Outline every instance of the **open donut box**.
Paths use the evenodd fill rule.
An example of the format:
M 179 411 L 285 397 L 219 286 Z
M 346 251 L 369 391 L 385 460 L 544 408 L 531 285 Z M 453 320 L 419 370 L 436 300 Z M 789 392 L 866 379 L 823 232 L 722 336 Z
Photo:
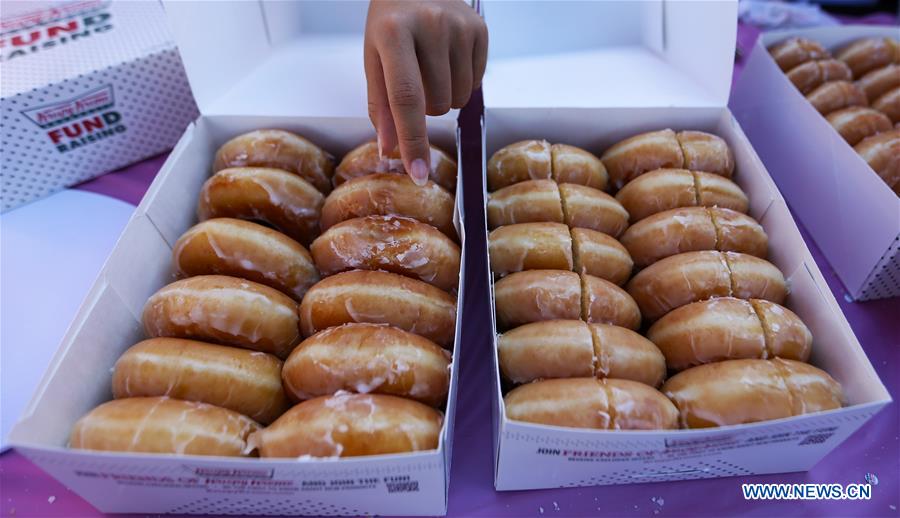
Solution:
M 782 196 L 726 105 L 730 87 L 736 32 L 737 2 L 683 2 L 661 0 L 645 2 L 534 2 L 526 4 L 484 1 L 484 14 L 491 32 L 491 59 L 484 83 L 483 154 L 485 163 L 497 149 L 518 140 L 535 138 L 581 146 L 599 156 L 616 141 L 643 132 L 665 128 L 702 130 L 722 136 L 733 150 L 736 162 L 735 180 L 751 199 L 750 214 L 760 222 L 769 235 L 769 260 L 783 271 L 792 290 L 785 304 L 800 316 L 815 335 L 811 363 L 829 372 L 843 387 L 847 406 L 837 410 L 759 423 L 698 430 L 648 431 L 605 431 L 557 427 L 510 420 L 506 417 L 494 334 L 493 424 L 496 490 L 509 490 L 655 482 L 808 470 L 892 400 L 850 328 L 802 238 Z M 520 34 L 546 34 L 545 38 L 521 38 Z
M 438 450 L 333 460 L 259 459 L 93 452 L 65 448 L 74 421 L 97 405 L 111 399 L 111 369 L 122 352 L 144 337 L 140 317 L 143 305 L 152 293 L 173 280 L 171 249 L 178 237 L 196 222 L 196 205 L 201 185 L 210 174 L 214 151 L 230 137 L 259 128 L 282 128 L 302 134 L 338 157 L 374 135 L 366 110 L 361 47 L 367 4 L 363 2 L 171 2 L 166 7 L 202 115 L 187 128 L 131 219 L 79 311 L 22 418 L 11 434 L 12 445 L 45 471 L 105 513 L 249 514 L 436 515 L 445 514 L 458 378 L 461 304 L 458 309 L 450 389 Z M 446 150 L 459 149 L 455 115 L 429 120 L 429 137 Z M 461 185 L 458 189 L 454 221 L 463 242 Z M 458 300 L 463 301 L 465 272 L 461 270 Z
M 760 36 L 735 87 L 730 105 L 775 181 L 790 201 L 791 207 L 827 258 L 852 298 L 862 300 L 900 296 L 900 199 L 793 85 L 777 65 L 767 50 L 769 46 L 793 36 L 805 37 L 819 42 L 832 52 L 855 39 L 873 37 L 900 37 L 898 26 L 838 26 L 767 32 Z

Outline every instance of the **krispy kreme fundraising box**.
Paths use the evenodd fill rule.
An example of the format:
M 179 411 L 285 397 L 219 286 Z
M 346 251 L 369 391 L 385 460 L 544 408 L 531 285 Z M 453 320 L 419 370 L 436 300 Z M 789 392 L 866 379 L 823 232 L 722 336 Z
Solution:
M 524 7 L 503 2 L 484 2 L 484 14 L 492 35 L 492 59 L 485 79 L 484 162 L 490 296 L 494 312 L 494 420 L 495 488 L 505 490 L 639 483 L 801 471 L 810 469 L 891 400 L 846 321 L 801 236 L 785 202 L 728 107 L 737 11 L 737 2 L 663 2 L 534 2 Z M 767 405 L 755 405 L 754 392 L 767 384 L 775 388 Z M 548 31 L 547 45 L 521 35 Z M 797 391 L 798 384 L 818 387 L 812 392 Z
M 422 189 L 440 199 L 434 210 L 402 216 L 353 214 L 360 185 L 412 184 L 407 176 L 393 172 L 357 177 L 340 159 L 375 136 L 366 109 L 361 49 L 366 2 L 246 2 L 218 4 L 172 2 L 166 6 L 201 113 L 184 132 L 120 238 L 11 437 L 12 446 L 103 512 L 288 515 L 311 514 L 350 515 L 439 515 L 446 512 L 460 345 L 460 315 L 456 301 L 463 299 L 465 272 L 448 263 L 442 274 L 432 277 L 419 260 L 421 251 L 370 258 L 355 248 L 354 230 L 376 250 L 387 243 L 372 236 L 402 227 L 419 231 L 434 247 L 464 265 L 465 236 L 460 218 L 461 192 L 455 184 L 457 136 L 456 116 L 429 120 L 429 138 L 454 169 Z M 172 398 L 136 397 L 141 362 L 185 347 L 193 362 L 226 366 L 229 357 L 242 356 L 259 373 L 235 390 L 213 383 L 205 397 L 223 389 L 215 404 Z M 385 363 L 380 359 L 333 364 L 335 368 L 386 369 L 385 378 L 347 378 L 343 387 L 313 384 L 305 369 L 323 367 L 314 354 L 334 347 L 333 339 L 361 335 L 399 338 L 429 354 Z M 201 321 L 250 341 L 242 348 L 224 334 L 191 348 L 166 334 L 169 326 L 191 326 Z M 168 437 L 165 424 L 186 421 L 202 428 L 222 424 L 213 441 L 205 442 Z M 142 452 L 105 451 L 119 436 L 95 432 L 113 421 L 123 423 Z M 431 382 L 416 376 L 402 394 L 380 392 L 388 378 L 407 379 L 422 358 L 430 358 Z M 289 272 L 261 267 L 277 250 L 318 271 Z M 404 296 L 379 305 L 377 297 L 408 291 L 422 295 L 421 318 L 379 320 L 416 314 Z M 351 298 L 339 304 L 320 303 L 332 296 L 344 296 L 349 282 L 358 294 L 387 278 L 371 299 Z M 198 261 L 232 259 L 226 275 L 197 275 Z M 216 292 L 244 309 L 215 324 Z M 273 248 L 255 247 L 255 255 L 229 254 L 229 247 L 248 236 Z M 240 412 L 231 410 L 273 390 L 281 395 L 262 408 L 253 405 Z M 359 443 L 345 440 L 371 424 L 382 439 Z M 214 28 L 201 34 L 195 30 L 196 19 L 215 19 Z M 314 415 L 343 416 L 328 431 Z M 264 318 L 264 324 L 241 328 L 242 315 Z M 374 273 L 372 263 L 380 258 L 397 260 Z M 305 353 L 290 358 L 300 331 Z M 227 201 L 232 194 L 241 197 L 245 213 Z M 126 416 L 153 415 L 145 427 Z M 390 188 L 375 187 L 371 200 L 381 199 Z M 149 453 L 160 433 L 163 453 Z M 343 183 L 332 182 L 336 167 L 341 168 Z M 357 262 L 345 254 L 328 253 L 355 249 Z M 440 325 L 427 328 L 428 310 Z M 297 434 L 309 432 L 312 440 L 296 440 Z M 163 364 L 178 370 L 186 361 Z M 261 207 L 242 195 L 258 196 Z M 199 369 L 208 375 L 223 369 Z
M 170 149 L 197 112 L 178 52 L 168 30 L 161 5 L 154 1 L 79 0 L 75 1 L 4 1 L 0 22 L 0 88 L 2 119 L 2 212 L 61 189 Z

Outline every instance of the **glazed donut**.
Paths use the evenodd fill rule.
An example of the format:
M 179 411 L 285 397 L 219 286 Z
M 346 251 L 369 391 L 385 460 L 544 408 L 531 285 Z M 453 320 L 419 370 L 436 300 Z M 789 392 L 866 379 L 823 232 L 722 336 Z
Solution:
M 143 325 L 148 336 L 187 338 L 236 346 L 272 354 L 284 359 L 300 340 L 298 328 L 299 320 L 297 303 L 285 295 L 267 286 L 237 278 L 215 275 L 205 275 L 179 280 L 162 288 L 149 298 L 143 310 Z
M 900 86 L 885 93 L 872 104 L 872 108 L 884 113 L 893 123 L 900 123 Z
M 321 331 L 303 341 L 294 350 L 285 362 L 282 374 L 285 389 L 299 400 L 334 394 L 339 391 L 349 391 L 359 393 L 379 393 L 407 397 L 436 407 L 446 399 L 449 387 L 449 355 L 437 345 L 423 337 L 384 324 L 351 323 Z
M 601 160 L 591 153 L 581 148 L 565 144 L 553 144 L 551 148 L 552 164 L 552 177 L 559 184 L 568 183 L 582 185 L 604 191 L 608 183 L 608 174 Z
M 893 191 L 897 191 L 900 187 L 900 129 L 894 129 L 866 138 L 854 147 L 856 151 Z
M 319 280 L 319 274 L 308 251 L 295 241 L 280 233 L 258 224 L 230 218 L 215 218 L 197 224 L 180 237 L 173 248 L 173 263 L 178 274 L 185 277 L 200 275 L 215 274 L 244 278 L 276 289 L 290 296 L 299 302 L 309 287 Z
M 505 414 L 509 419 L 547 425 L 610 430 L 648 430 L 675 429 L 678 425 L 678 412 L 674 405 L 656 389 L 635 381 L 615 379 L 571 378 L 567 379 L 550 379 L 522 385 L 509 392 L 504 399 Z
M 139 397 L 111 401 L 101 404 L 76 422 L 69 439 L 69 448 L 102 451 L 135 452 L 186 455 L 231 456 L 246 456 L 252 451 L 247 438 L 261 427 L 248 417 L 230 410 L 203 403 L 171 399 L 167 397 Z
M 779 305 L 759 299 L 744 300 L 731 297 L 722 297 L 685 305 L 668 313 L 650 327 L 646 336 L 664 353 L 669 370 L 679 371 L 696 365 L 731 359 L 759 358 L 764 359 L 778 357 L 806 362 L 809 357 L 812 344 L 812 336 L 809 330 L 796 314 Z
M 282 362 L 269 354 L 175 338 L 153 338 L 138 343 L 130 348 L 119 358 L 114 367 L 112 384 L 113 396 L 117 399 L 139 397 L 166 396 L 182 400 L 202 402 L 232 410 L 264 424 L 272 422 L 289 407 L 281 383 Z
M 781 271 L 771 263 L 766 260 L 746 254 L 733 252 L 722 252 L 721 254 L 727 264 L 731 280 L 731 296 L 743 299 L 749 299 L 756 298 L 782 304 L 788 293 L 787 283 Z
M 759 257 L 766 257 L 768 238 L 763 228 L 752 218 L 746 215 L 732 210 L 715 207 L 685 207 L 658 213 L 644 219 L 629 228 L 620 240 L 639 267 L 645 267 L 663 258 L 686 252 L 708 250 L 730 251 L 745 253 Z
M 590 377 L 595 375 L 595 352 L 589 325 L 579 320 L 547 320 L 526 324 L 499 335 L 497 339 L 497 352 L 500 371 L 504 378 L 516 384 L 526 383 L 539 379 L 552 378 Z
M 634 276 L 627 286 L 628 292 L 640 308 L 644 318 L 654 321 L 670 311 L 687 304 L 715 297 L 731 296 L 744 299 L 759 298 L 782 304 L 787 292 L 786 282 L 781 272 L 769 262 L 746 254 L 714 251 L 698 251 L 679 254 L 657 261 Z
M 487 216 L 489 229 L 494 229 L 500 226 L 520 223 L 543 222 L 552 222 L 565 223 L 569 226 L 587 228 L 617 236 L 627 227 L 628 213 L 615 198 L 597 189 L 575 184 L 557 184 L 551 180 L 534 180 L 517 183 L 499 190 L 489 195 L 487 206 Z
M 890 90 L 900 87 L 900 65 L 895 64 L 892 64 L 873 70 L 864 75 L 856 82 L 857 86 L 865 92 L 867 99 L 876 100 Z
M 321 213 L 321 227 L 323 232 L 338 223 L 354 218 L 373 215 L 393 215 L 409 217 L 435 227 L 449 237 L 456 239 L 457 235 L 453 220 L 454 214 L 454 200 L 452 195 L 435 183 L 429 182 L 424 186 L 417 186 L 408 176 L 390 173 L 377 173 L 351 179 L 338 186 L 325 200 Z
M 541 269 L 572 270 L 578 273 L 585 273 L 602 278 L 621 285 L 630 277 L 633 263 L 626 249 L 611 236 L 593 230 L 576 228 L 570 229 L 561 223 L 525 223 L 498 227 L 489 234 L 489 247 L 492 271 L 498 278 L 519 271 Z
M 557 270 L 528 270 L 508 275 L 494 284 L 497 325 L 502 330 L 533 322 L 562 319 L 573 320 L 581 319 L 593 323 L 606 323 L 634 329 L 640 326 L 640 315 L 637 305 L 626 292 L 611 282 L 589 275 Z
M 488 189 L 492 192 L 517 183 L 532 180 L 552 179 L 558 183 L 572 183 L 604 190 L 608 182 L 608 174 L 602 162 L 595 156 L 586 150 L 566 144 L 550 144 L 544 140 L 527 140 L 514 143 L 504 147 L 494 153 L 488 163 Z
M 438 411 L 419 402 L 389 395 L 340 393 L 335 395 L 319 397 L 294 406 L 270 426 L 253 434 L 250 438 L 250 443 L 257 446 L 261 457 L 315 458 L 330 457 L 348 457 L 399 453 L 437 449 L 443 418 Z
M 585 228 L 608 234 L 617 238 L 628 226 L 629 214 L 615 198 L 597 189 L 580 185 L 563 183 L 558 185 L 560 193 L 565 222 L 571 227 Z
M 827 120 L 834 128 L 850 145 L 854 146 L 862 140 L 877 133 L 890 130 L 892 126 L 890 119 L 879 111 L 869 108 L 854 106 L 835 111 L 827 115 Z
M 621 286 L 630 278 L 634 263 L 624 246 L 614 238 L 604 233 L 589 229 L 579 228 L 571 229 L 574 272 L 601 278 Z
M 296 134 L 287 131 L 271 129 L 264 129 L 249 132 L 233 138 L 220 147 L 215 156 L 213 168 L 214 173 L 227 168 L 244 167 L 274 168 L 284 170 L 298 175 L 324 194 L 331 190 L 331 178 L 334 168 L 334 158 L 328 153 L 308 140 Z
M 817 111 L 823 115 L 827 115 L 832 112 L 840 109 L 852 106 L 867 106 L 868 102 L 864 92 L 858 86 L 848 81 L 831 81 L 822 84 L 806 96 L 808 100 Z
M 524 140 L 505 146 L 493 154 L 487 163 L 487 178 L 488 190 L 492 192 L 523 181 L 552 178 L 552 157 L 550 143 L 544 140 Z
M 521 326 L 499 336 L 498 341 L 498 355 L 500 369 L 505 378 L 516 384 L 531 382 L 538 379 L 584 377 L 628 379 L 656 387 L 661 384 L 666 374 L 665 359 L 657 347 L 650 341 L 631 330 L 606 324 L 589 324 L 576 320 L 554 320 L 531 323 Z
M 815 60 L 826 59 L 830 57 L 830 53 L 817 42 L 805 38 L 793 37 L 772 46 L 768 49 L 774 60 L 781 70 L 786 72 L 801 64 L 811 60 Z
M 563 319 L 576 321 L 582 317 L 580 276 L 570 271 L 552 270 L 528 270 L 511 274 L 495 282 L 494 289 L 497 323 L 499 330 L 505 330 L 532 322 Z
M 749 208 L 749 202 L 743 191 L 731 180 L 710 173 L 689 171 L 682 169 L 659 169 L 645 174 L 631 182 L 616 194 L 616 198 L 630 214 L 633 223 L 659 212 L 681 207 L 700 206 L 716 206 L 746 213 Z
M 900 61 L 900 48 L 895 40 L 885 37 L 860 39 L 852 42 L 837 52 L 835 57 L 847 64 L 853 73 L 854 78 L 860 78 L 868 72 L 886 65 Z
M 684 156 L 683 168 L 694 171 L 703 171 L 727 178 L 733 175 L 735 165 L 733 155 L 728 145 L 722 138 L 712 134 L 698 131 L 681 131 L 676 136 Z
M 808 61 L 797 66 L 791 69 L 786 74 L 788 78 L 802 94 L 806 95 L 822 84 L 829 81 L 844 80 L 852 80 L 852 74 L 848 66 L 842 61 L 831 59 Z
M 322 195 L 314 186 L 297 176 L 282 170 L 262 168 L 232 168 L 219 171 L 205 182 L 201 191 L 198 207 L 198 216 L 201 221 L 213 218 L 228 217 L 261 221 L 269 224 L 303 245 L 307 245 L 319 234 L 319 221 L 324 199 Z
M 459 284 L 460 256 L 460 247 L 449 238 L 434 227 L 411 218 L 399 216 L 366 216 L 345 221 L 331 227 L 313 242 L 310 249 L 317 268 L 325 276 L 353 269 L 384 270 L 421 280 L 447 291 L 456 290 Z
M 641 319 L 641 314 L 637 305 L 633 299 L 625 290 L 610 282 L 590 275 L 581 274 L 582 319 L 590 323 L 598 323 L 609 324 L 635 330 L 640 327 Z
M 626 139 L 614 145 L 604 153 L 602 159 L 616 188 L 620 189 L 631 181 L 649 171 L 668 168 L 682 168 L 711 173 L 728 178 L 732 176 L 734 168 L 734 160 L 732 152 L 726 142 L 718 136 L 698 131 L 683 131 L 676 133 L 670 129 L 640 134 Z
M 665 358 L 657 347 L 650 341 L 634 331 L 621 327 L 605 324 L 590 324 L 596 358 L 595 363 L 596 377 L 600 377 L 632 380 L 654 387 L 661 385 L 666 375 Z
M 777 358 L 772 360 L 754 359 L 739 359 L 701 365 L 684 371 L 670 378 L 660 390 L 678 407 L 680 425 L 684 428 L 703 428 L 759 422 L 834 409 L 842 407 L 843 394 L 840 385 L 824 371 L 802 362 Z
M 550 222 L 565 223 L 559 186 L 553 180 L 531 180 L 514 184 L 496 191 L 488 195 L 487 208 L 488 229 L 494 229 L 501 226 L 521 223 L 542 222 Z
M 633 136 L 617 143 L 608 149 L 600 158 L 606 168 L 612 183 L 615 189 L 620 189 L 633 179 L 648 171 L 663 168 L 681 168 L 684 163 L 684 155 L 675 133 L 671 128 Z
M 333 181 L 335 187 L 351 179 L 374 173 L 406 173 L 398 148 L 383 158 L 380 155 L 375 141 L 370 141 L 350 151 L 341 161 L 335 170 Z M 456 189 L 457 179 L 457 162 L 442 150 L 431 144 L 430 149 L 430 180 L 439 185 L 449 192 L 454 193 Z
M 327 328 L 355 322 L 388 324 L 429 339 L 446 348 L 452 345 L 455 333 L 456 313 L 456 301 L 448 293 L 421 281 L 388 272 L 355 270 L 325 278 L 308 291 L 300 307 L 300 326 L 304 336 L 310 336 L 319 331 Z
M 696 185 L 696 206 L 719 207 L 733 210 L 742 213 L 747 213 L 749 209 L 749 201 L 746 195 L 740 187 L 730 180 L 714 174 L 694 171 L 693 175 Z
M 560 270 L 572 270 L 574 265 L 573 258 L 573 246 L 570 230 L 564 223 L 539 223 L 524 223 L 501 226 L 491 231 L 488 236 L 491 271 L 499 277 L 512 273 L 527 270 L 551 269 Z

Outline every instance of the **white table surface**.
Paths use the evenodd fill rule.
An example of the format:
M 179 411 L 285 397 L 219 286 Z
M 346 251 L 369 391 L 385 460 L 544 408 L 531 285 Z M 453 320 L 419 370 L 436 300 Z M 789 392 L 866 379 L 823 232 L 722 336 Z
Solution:
M 0 215 L 0 411 L 0 451 L 5 450 L 8 434 L 30 400 L 70 323 L 135 208 L 129 204 L 103 195 L 77 190 L 66 190 Z

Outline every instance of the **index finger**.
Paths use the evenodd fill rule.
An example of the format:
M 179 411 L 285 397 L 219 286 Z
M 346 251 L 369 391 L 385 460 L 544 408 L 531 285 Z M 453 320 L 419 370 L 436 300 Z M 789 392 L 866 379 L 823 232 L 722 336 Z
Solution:
M 401 155 L 405 168 L 416 183 L 423 184 L 427 181 L 430 168 L 430 156 L 426 122 L 426 110 L 424 88 L 411 34 L 393 40 L 391 52 L 380 52 L 388 98 L 396 129 Z

